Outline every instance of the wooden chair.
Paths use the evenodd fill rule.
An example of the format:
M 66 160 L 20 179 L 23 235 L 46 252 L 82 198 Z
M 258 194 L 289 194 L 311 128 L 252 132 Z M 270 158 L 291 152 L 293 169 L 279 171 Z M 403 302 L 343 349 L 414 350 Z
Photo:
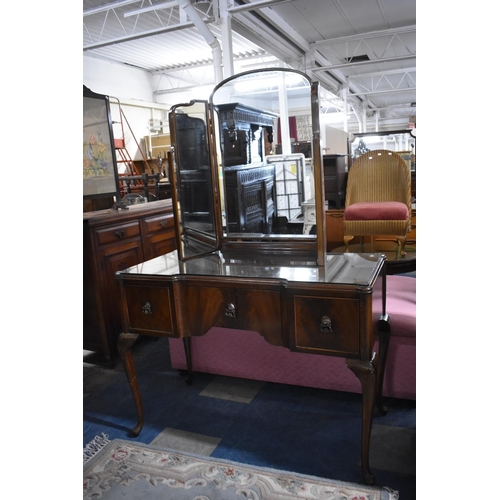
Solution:
M 125 175 L 120 175 L 119 178 L 121 189 L 120 188 L 122 196 L 133 193 L 143 195 L 147 201 L 156 201 L 160 199 L 159 188 L 160 174 L 158 173 L 149 175 L 146 173 L 142 173 L 144 174 L 131 176 Z M 154 189 L 154 193 L 150 192 Z
M 392 236 L 397 239 L 401 255 L 405 255 L 406 234 L 411 230 L 411 180 L 409 170 L 403 158 L 395 152 L 384 150 L 374 150 L 364 154 L 355 160 L 349 171 L 347 184 L 343 226 L 346 251 L 349 251 L 348 243 L 356 236 Z

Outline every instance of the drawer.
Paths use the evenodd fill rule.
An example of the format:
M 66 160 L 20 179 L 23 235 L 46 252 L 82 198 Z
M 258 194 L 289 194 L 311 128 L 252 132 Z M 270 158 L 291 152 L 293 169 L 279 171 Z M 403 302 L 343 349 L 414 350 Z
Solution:
M 357 355 L 360 347 L 359 303 L 358 299 L 344 298 L 335 298 L 312 296 L 306 296 L 294 295 L 294 337 L 297 350 L 314 353 L 327 353 L 341 355 Z
M 125 294 L 127 305 L 129 325 L 129 332 L 156 335 L 173 336 L 173 327 L 171 303 L 171 291 L 169 287 L 125 285 Z
M 105 249 L 102 254 L 105 261 L 105 265 L 113 274 L 118 271 L 122 271 L 128 268 L 136 265 L 144 260 L 140 245 L 140 241 L 134 241 L 127 245 L 121 246 L 112 246 Z
M 172 213 L 148 218 L 144 219 L 145 230 L 147 235 L 167 230 L 172 230 L 174 227 L 174 219 Z
M 104 245 L 121 241 L 140 236 L 140 225 L 138 221 L 127 224 L 122 224 L 110 227 L 103 229 L 99 229 L 96 231 L 99 245 Z
M 148 260 L 170 252 L 176 250 L 176 244 L 175 231 L 171 230 L 173 231 L 165 232 L 155 233 L 148 236 L 144 246 L 144 255 L 146 260 Z
M 188 285 L 187 290 L 187 299 L 189 304 L 197 305 L 192 309 L 197 312 L 189 318 L 189 327 L 192 335 L 201 335 L 214 326 L 255 331 L 264 336 L 268 342 L 274 345 L 282 345 L 283 338 L 281 320 L 281 296 L 279 291 L 260 290 L 240 288 L 236 289 L 232 288 L 204 286 L 196 286 Z

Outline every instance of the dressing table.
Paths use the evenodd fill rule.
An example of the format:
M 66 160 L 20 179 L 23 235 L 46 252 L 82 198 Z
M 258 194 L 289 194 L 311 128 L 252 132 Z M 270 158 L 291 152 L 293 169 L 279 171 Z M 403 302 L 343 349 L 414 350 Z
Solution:
M 207 102 L 199 101 L 174 106 L 170 112 L 170 131 L 174 147 L 169 156 L 177 246 L 177 250 L 118 272 L 115 277 L 120 285 L 123 331 L 118 340 L 118 348 L 131 388 L 138 418 L 132 433 L 137 436 L 145 423 L 138 380 L 134 364 L 132 347 L 140 335 L 175 337 L 183 339 L 188 369 L 187 383 L 192 382 L 191 337 L 204 335 L 213 326 L 256 331 L 270 344 L 301 352 L 342 357 L 359 380 L 362 388 L 361 462 L 363 479 L 367 484 L 374 484 L 375 478 L 369 467 L 369 448 L 374 407 L 385 413 L 380 399 L 389 334 L 389 317 L 385 310 L 386 258 L 382 253 L 326 253 L 325 248 L 323 177 L 319 131 L 319 109 L 318 86 L 305 75 L 294 70 L 270 69 L 239 74 L 220 83 Z M 267 89 L 275 87 L 274 101 L 264 99 L 262 93 L 254 94 L 260 104 L 266 106 L 266 116 L 279 115 L 283 123 L 292 101 L 288 96 L 302 94 L 312 117 L 312 140 L 317 235 L 241 231 L 225 224 L 225 211 L 232 193 L 228 192 L 224 171 L 226 167 L 224 152 L 219 165 L 217 154 L 220 137 L 224 137 L 223 126 L 218 127 L 218 106 L 247 98 L 246 105 L 256 108 L 248 89 L 243 96 L 240 87 L 257 90 L 264 81 Z M 210 166 L 205 187 L 210 196 L 200 196 L 199 210 L 193 210 L 193 198 L 186 199 L 185 182 L 190 180 L 197 168 L 206 170 L 206 162 L 196 163 L 196 156 L 180 150 L 186 141 L 177 141 L 178 125 L 186 122 L 186 115 L 195 118 L 206 144 L 197 144 L 204 152 L 200 157 L 209 159 Z M 273 135 L 261 133 L 257 127 L 253 127 L 249 142 L 267 140 Z M 374 353 L 373 329 L 378 328 L 380 350 Z M 251 150 L 266 153 L 263 143 L 247 145 Z M 260 159 L 254 156 L 255 167 L 260 166 Z M 382 316 L 374 317 L 374 310 L 382 311 Z

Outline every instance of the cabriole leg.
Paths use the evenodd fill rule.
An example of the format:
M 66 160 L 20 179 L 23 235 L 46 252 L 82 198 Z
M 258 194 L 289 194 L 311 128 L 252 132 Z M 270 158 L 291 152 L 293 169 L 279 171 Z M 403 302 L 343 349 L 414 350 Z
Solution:
M 143 410 L 139 387 L 136 375 L 136 371 L 131 349 L 139 337 L 138 334 L 121 333 L 119 336 L 117 345 L 119 354 L 123 363 L 129 384 L 132 391 L 134 401 L 137 413 L 138 423 L 131 431 L 132 435 L 137 436 L 140 434 L 144 424 Z
M 375 484 L 375 477 L 371 472 L 369 468 L 369 451 L 376 390 L 376 354 L 373 361 L 366 361 L 355 359 L 346 359 L 346 363 L 348 367 L 357 377 L 361 381 L 363 402 L 362 415 L 362 440 L 361 459 L 362 471 L 365 483 L 369 485 Z

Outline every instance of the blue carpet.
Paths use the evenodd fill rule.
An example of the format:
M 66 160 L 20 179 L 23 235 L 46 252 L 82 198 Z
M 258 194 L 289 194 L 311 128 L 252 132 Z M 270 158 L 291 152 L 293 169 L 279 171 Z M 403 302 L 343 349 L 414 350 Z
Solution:
M 136 423 L 136 414 L 130 389 L 120 361 L 113 367 L 102 366 L 95 362 L 95 355 L 84 356 L 83 446 L 104 432 L 111 439 L 123 439 L 148 443 L 174 438 L 182 441 L 182 436 L 192 436 L 190 448 L 200 439 L 200 448 L 213 457 L 348 482 L 362 483 L 360 461 L 361 395 L 270 383 L 246 381 L 196 372 L 192 385 L 187 385 L 184 378 L 171 368 L 168 339 L 141 338 L 133 349 L 144 408 L 145 425 L 138 438 L 131 437 L 129 431 Z M 416 406 L 414 401 L 390 399 L 386 401 L 390 411 L 385 417 L 375 413 L 372 435 L 370 463 L 378 485 L 400 491 L 400 499 L 409 500 L 416 498 L 415 458 Z M 223 390 L 225 381 L 229 381 L 230 392 L 243 391 L 243 395 L 218 396 L 210 390 L 216 382 L 215 392 Z

